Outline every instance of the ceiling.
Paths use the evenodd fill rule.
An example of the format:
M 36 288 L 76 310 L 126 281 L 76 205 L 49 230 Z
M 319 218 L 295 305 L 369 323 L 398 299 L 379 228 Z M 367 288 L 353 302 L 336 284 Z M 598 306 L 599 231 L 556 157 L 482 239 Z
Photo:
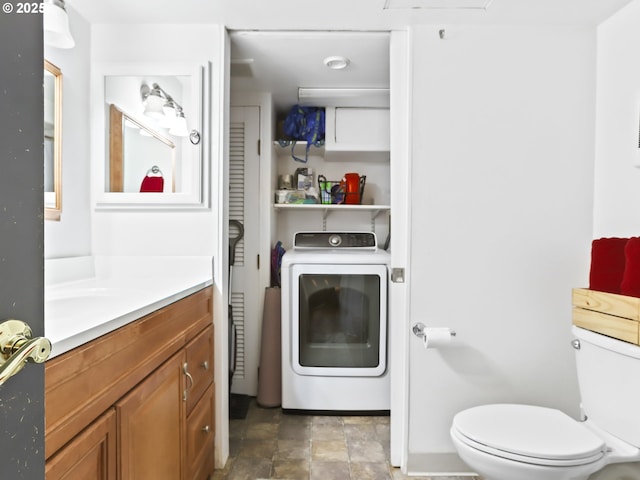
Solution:
M 280 111 L 287 109 L 297 101 L 298 87 L 312 87 L 389 88 L 389 34 L 380 32 L 250 32 L 231 32 L 231 87 L 233 92 L 244 91 L 271 92 L 275 108 Z M 348 66 L 341 70 L 333 70 L 325 66 L 323 60 L 331 56 L 343 56 L 350 60 Z
M 557 25 L 596 26 L 634 0 L 324 0 L 320 1 L 304 0 L 67 0 L 67 4 L 92 24 L 196 24 L 211 23 L 225 25 L 230 32 L 232 68 L 232 91 L 272 92 L 276 110 L 280 111 L 297 102 L 297 88 L 318 86 L 331 87 L 389 87 L 389 37 L 383 32 L 416 24 L 427 24 L 445 27 L 458 24 L 493 25 Z M 347 69 L 335 71 L 326 68 L 321 61 L 329 55 L 344 55 L 352 61 Z
M 232 29 L 284 29 L 288 30 L 311 29 L 351 30 L 400 28 L 412 24 L 560 24 L 596 25 L 633 0 L 500 0 L 468 2 L 463 0 L 326 0 L 320 2 L 311 0 L 113 0 L 106 1 L 86 0 L 66 0 L 69 4 L 91 23 L 216 23 L 223 24 Z M 467 7 L 487 4 L 488 9 Z M 387 1 L 395 8 L 384 9 Z M 458 8 L 447 8 L 448 4 Z

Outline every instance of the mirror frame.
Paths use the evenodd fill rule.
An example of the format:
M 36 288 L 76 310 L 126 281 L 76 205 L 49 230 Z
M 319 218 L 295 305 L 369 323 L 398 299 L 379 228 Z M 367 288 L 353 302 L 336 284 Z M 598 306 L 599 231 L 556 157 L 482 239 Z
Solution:
M 172 173 L 171 178 L 175 179 L 175 144 L 170 140 L 144 125 L 128 115 L 115 105 L 110 103 L 109 110 L 109 184 L 110 192 L 123 192 L 125 167 L 124 150 L 124 144 L 125 120 L 131 122 L 139 128 L 145 130 L 151 136 L 164 144 L 173 150 L 172 155 Z M 171 192 L 175 192 L 175 182 L 171 188 Z
M 44 193 L 45 197 L 45 220 L 60 221 L 62 210 L 62 73 L 60 69 L 52 63 L 44 59 L 44 70 L 52 74 L 55 78 L 54 87 L 54 132 L 53 139 L 54 145 L 53 154 L 54 160 L 53 170 L 54 180 L 53 178 L 54 191 Z M 47 201 L 48 197 L 52 197 L 53 201 Z M 54 204 L 50 207 L 46 205 Z M 51 195 L 46 194 L 51 193 Z
M 92 186 L 95 210 L 194 210 L 210 208 L 209 177 L 209 162 L 204 160 L 210 156 L 210 146 L 206 140 L 210 125 L 209 108 L 211 84 L 211 62 L 204 65 L 166 62 L 158 63 L 107 63 L 97 62 L 92 71 L 91 107 L 92 139 Z M 189 125 L 200 133 L 201 140 L 197 147 L 199 151 L 188 158 L 197 158 L 197 164 L 193 169 L 194 173 L 189 181 L 189 191 L 168 193 L 142 193 L 112 192 L 105 191 L 109 173 L 109 126 L 110 118 L 109 105 L 106 101 L 106 79 L 110 76 L 190 76 L 193 92 L 197 92 L 191 105 L 182 105 L 193 112 L 192 118 L 196 119 L 196 125 Z

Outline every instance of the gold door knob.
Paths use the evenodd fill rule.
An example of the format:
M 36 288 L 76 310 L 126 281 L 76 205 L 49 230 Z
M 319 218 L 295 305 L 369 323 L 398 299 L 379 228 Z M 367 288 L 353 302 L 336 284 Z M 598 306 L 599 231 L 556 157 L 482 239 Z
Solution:
M 32 334 L 31 328 L 24 322 L 17 320 L 8 320 L 0 324 L 0 386 L 4 384 L 7 379 L 20 371 L 27 362 L 38 363 L 42 363 L 49 357 L 51 350 L 51 343 L 47 338 L 41 337 L 31 338 Z

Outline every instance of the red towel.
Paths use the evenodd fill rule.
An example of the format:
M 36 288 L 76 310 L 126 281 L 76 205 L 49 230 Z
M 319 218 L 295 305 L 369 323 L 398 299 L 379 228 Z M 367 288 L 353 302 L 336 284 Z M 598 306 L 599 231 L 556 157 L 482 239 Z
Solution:
M 625 247 L 625 255 L 626 261 L 624 274 L 621 283 L 621 294 L 636 297 L 640 297 L 640 237 L 634 237 L 629 239 Z
M 589 280 L 590 284 L 589 289 L 600 291 L 611 293 L 620 293 L 620 287 L 625 270 L 625 247 L 628 241 L 628 238 L 617 238 L 603 238 L 593 240 L 591 252 L 591 267 Z
M 163 192 L 164 178 L 159 176 L 145 176 L 141 184 L 140 192 Z

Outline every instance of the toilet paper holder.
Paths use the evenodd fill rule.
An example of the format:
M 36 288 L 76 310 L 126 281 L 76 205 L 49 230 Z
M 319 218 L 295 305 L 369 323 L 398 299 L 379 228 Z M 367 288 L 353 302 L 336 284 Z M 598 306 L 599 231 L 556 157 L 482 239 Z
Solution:
M 427 326 L 420 322 L 416 322 L 412 327 L 413 334 L 419 338 L 424 338 L 426 334 Z M 451 338 L 456 336 L 456 332 L 454 331 L 450 331 Z

